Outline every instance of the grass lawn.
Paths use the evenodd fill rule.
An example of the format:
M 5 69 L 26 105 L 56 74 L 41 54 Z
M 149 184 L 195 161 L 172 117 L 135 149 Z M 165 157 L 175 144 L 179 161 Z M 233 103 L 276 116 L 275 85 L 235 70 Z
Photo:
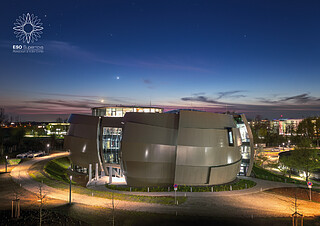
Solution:
M 290 183 L 301 184 L 305 185 L 307 183 L 304 181 L 302 181 L 291 178 L 289 178 L 285 176 L 276 174 L 269 171 L 258 166 L 254 165 L 253 168 L 253 172 L 256 178 L 261 179 L 273 181 L 286 183 Z
M 7 161 L 9 165 L 18 165 L 21 161 L 21 159 L 8 159 Z
M 63 157 L 49 161 L 44 167 L 45 174 L 37 170 L 30 170 L 29 175 L 38 182 L 42 182 L 47 185 L 51 187 L 59 189 L 68 191 L 69 187 L 69 182 L 67 174 L 67 168 L 69 167 L 70 163 L 67 157 Z M 102 191 L 98 191 L 80 186 L 74 184 L 72 188 L 73 192 L 85 195 L 98 197 L 110 199 L 113 197 L 118 200 L 122 200 L 136 202 L 142 202 L 162 204 L 169 205 L 174 205 L 174 197 L 168 196 L 159 196 L 153 197 L 151 196 L 133 195 L 120 194 L 112 192 Z M 187 200 L 187 197 L 177 197 L 177 201 L 181 204 Z M 41 162 L 34 165 L 41 164 Z
M 227 185 L 205 186 L 191 186 L 179 185 L 177 189 L 178 192 L 190 192 L 192 189 L 192 192 L 217 192 L 222 191 L 239 190 L 243 189 L 250 188 L 256 185 L 257 184 L 253 181 L 241 179 Z M 128 191 L 132 190 L 130 191 L 141 192 L 147 192 L 147 187 L 131 187 L 125 186 L 107 185 L 106 183 L 106 187 L 113 190 Z M 172 192 L 175 190 L 171 187 L 149 187 L 149 192 L 168 192 L 168 190 Z

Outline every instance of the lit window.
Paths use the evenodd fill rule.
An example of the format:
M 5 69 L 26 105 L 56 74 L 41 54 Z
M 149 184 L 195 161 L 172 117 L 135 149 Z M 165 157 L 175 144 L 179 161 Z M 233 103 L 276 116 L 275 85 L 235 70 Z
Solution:
M 228 136 L 228 142 L 229 146 L 234 146 L 234 142 L 232 128 L 227 128 Z

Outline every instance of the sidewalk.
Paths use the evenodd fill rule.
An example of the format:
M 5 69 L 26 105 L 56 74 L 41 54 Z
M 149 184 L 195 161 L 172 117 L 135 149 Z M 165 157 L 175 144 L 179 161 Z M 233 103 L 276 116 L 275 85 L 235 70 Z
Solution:
M 250 177 L 238 176 L 239 180 L 240 179 L 250 180 L 256 182 L 256 186 L 246 189 L 230 191 L 210 192 L 181 192 L 177 191 L 176 194 L 178 196 L 199 197 L 210 197 L 217 196 L 221 197 L 226 196 L 233 196 L 248 195 L 256 193 L 275 188 L 286 187 L 295 187 L 298 185 L 287 183 L 276 182 L 253 178 Z M 135 195 L 154 196 L 174 196 L 174 192 L 173 191 L 169 192 L 136 192 L 122 191 L 112 190 L 108 189 L 105 185 L 98 185 L 96 186 L 90 186 L 90 189 L 92 189 L 100 191 L 106 191 L 113 192 L 121 194 Z M 169 189 L 173 190 L 173 187 Z
M 249 189 L 235 191 L 215 192 L 176 192 L 180 196 L 187 196 L 188 198 L 186 202 L 178 206 L 174 206 L 137 202 L 131 202 L 119 200 L 115 200 L 116 208 L 124 210 L 149 212 L 156 213 L 181 214 L 203 216 L 232 217 L 248 217 L 252 216 L 269 217 L 288 217 L 292 212 L 291 208 L 292 204 L 292 198 L 277 195 L 263 192 L 260 192 L 271 188 L 286 187 L 294 187 L 294 184 L 286 184 L 278 182 L 267 181 L 253 178 L 241 177 L 242 178 L 255 181 L 258 184 L 254 187 Z M 34 164 L 40 161 L 51 159 L 62 156 L 66 156 L 70 153 L 62 153 L 49 156 L 33 159 L 17 166 L 12 170 L 11 175 L 14 181 L 19 184 L 25 189 L 34 193 L 38 193 L 40 183 L 32 179 L 28 173 L 28 169 Z M 112 200 L 108 199 L 95 197 L 74 193 L 72 193 L 72 202 L 80 203 L 90 206 L 98 206 L 107 208 L 111 208 Z M 299 200 L 299 207 L 305 216 L 312 216 L 319 215 L 320 204 L 307 201 Z M 42 188 L 47 197 L 63 200 L 68 203 L 69 199 L 69 192 L 53 188 L 43 184 Z M 164 196 L 174 196 L 174 192 L 149 193 L 145 192 L 116 192 L 133 195 Z M 96 189 L 107 190 L 105 186 L 97 186 Z
M 11 172 L 11 176 L 14 181 L 21 186 L 27 190 L 33 193 L 39 193 L 39 186 L 41 186 L 43 193 L 47 195 L 47 197 L 62 200 L 68 202 L 69 200 L 69 192 L 53 188 L 41 183 L 34 180 L 30 177 L 28 173 L 28 169 L 34 164 L 40 161 L 52 159 L 59 157 L 67 156 L 70 153 L 59 153 L 39 158 L 33 159 L 29 161 L 22 163 L 14 168 Z M 99 206 L 104 207 L 111 208 L 112 204 L 112 200 L 110 199 L 101 198 L 78 194 L 76 193 L 72 193 L 72 202 L 75 202 L 91 206 Z M 150 211 L 150 207 L 162 209 L 162 205 L 159 204 L 141 203 L 116 200 L 118 210 L 119 209 L 129 210 L 136 211 Z M 169 210 L 176 207 L 174 206 L 168 206 L 167 209 Z

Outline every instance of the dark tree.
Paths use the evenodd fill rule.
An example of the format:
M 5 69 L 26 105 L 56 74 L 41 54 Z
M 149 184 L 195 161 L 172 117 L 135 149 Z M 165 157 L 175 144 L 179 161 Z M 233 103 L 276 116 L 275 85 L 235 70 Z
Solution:
M 303 171 L 306 173 L 306 181 L 308 181 L 311 173 L 320 168 L 320 151 L 316 149 L 312 149 L 304 147 L 301 147 L 287 153 L 283 153 L 280 157 L 279 161 L 284 165 L 291 169 L 295 169 Z

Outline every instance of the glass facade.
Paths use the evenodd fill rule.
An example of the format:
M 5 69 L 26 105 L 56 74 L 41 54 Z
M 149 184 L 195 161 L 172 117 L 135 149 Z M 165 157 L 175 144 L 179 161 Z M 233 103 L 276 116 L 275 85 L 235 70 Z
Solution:
M 103 127 L 103 132 L 102 143 L 104 159 L 106 163 L 111 163 L 118 164 L 120 163 L 119 152 L 121 144 L 122 134 L 122 128 L 108 127 Z
M 147 107 L 106 107 L 102 108 L 93 108 L 92 111 L 92 115 L 94 116 L 113 117 L 124 117 L 125 113 L 128 112 L 133 112 L 152 113 L 162 113 L 163 111 L 163 109 L 161 108 Z
M 122 137 L 122 128 L 112 127 L 103 127 L 102 140 L 102 146 L 104 162 L 112 164 L 120 164 L 120 157 L 119 155 Z M 162 108 L 150 107 L 126 106 L 109 106 L 103 107 L 92 108 L 92 116 L 109 117 L 124 117 L 127 112 L 155 113 L 160 113 L 164 112 Z
M 239 128 L 242 143 L 241 148 L 242 161 L 241 162 L 239 175 L 246 175 L 247 172 L 250 164 L 251 154 L 250 140 L 248 132 L 246 126 L 242 120 L 240 115 L 240 117 L 235 118 L 236 120 L 238 130 Z

